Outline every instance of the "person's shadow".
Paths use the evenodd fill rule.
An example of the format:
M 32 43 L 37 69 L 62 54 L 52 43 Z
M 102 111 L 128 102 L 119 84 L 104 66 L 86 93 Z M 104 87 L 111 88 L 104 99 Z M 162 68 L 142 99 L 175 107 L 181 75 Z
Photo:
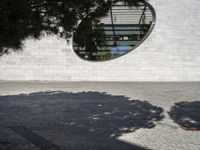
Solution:
M 200 132 L 200 101 L 194 101 L 192 102 L 183 102 L 175 103 L 175 105 L 171 108 L 170 112 L 168 112 L 171 118 L 172 119 L 173 119 L 175 123 L 179 124 L 183 129 L 188 130 L 199 130 Z
M 71 93 L 59 91 L 47 92 L 40 92 L 36 93 L 8 96 L 0 96 L 0 114 L 2 118 L 0 121 L 0 125 L 8 126 L 9 127 L 29 141 L 42 149 L 46 149 L 41 146 L 42 137 L 40 141 L 35 140 L 38 136 L 33 134 L 37 132 L 43 137 L 50 140 L 51 142 L 64 149 L 77 150 L 147 150 L 139 146 L 122 141 L 118 139 L 122 134 L 130 133 L 142 128 L 151 128 L 155 127 L 155 122 L 163 119 L 163 114 L 162 116 L 163 109 L 152 105 L 146 101 L 134 100 L 124 96 L 116 96 L 105 93 L 95 92 L 89 92 Z M 29 133 L 28 129 L 32 130 Z M 34 138 L 30 136 L 34 136 Z

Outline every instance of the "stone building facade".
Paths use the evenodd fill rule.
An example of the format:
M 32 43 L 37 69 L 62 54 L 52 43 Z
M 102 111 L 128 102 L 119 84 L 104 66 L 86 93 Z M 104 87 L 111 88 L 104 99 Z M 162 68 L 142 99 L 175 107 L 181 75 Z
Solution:
M 200 8 L 199 10 L 200 0 L 182 0 L 178 1 L 172 0 L 149 0 L 149 3 L 154 7 L 156 14 L 156 24 L 152 32 L 146 40 L 138 47 L 126 55 L 113 60 L 102 62 L 93 62 L 82 60 L 74 53 L 71 43 L 67 43 L 66 41 L 55 36 L 45 37 L 40 40 L 35 40 L 29 39 L 24 42 L 24 50 L 17 52 L 12 52 L 8 55 L 3 55 L 0 59 L 0 80 L 11 80 L 18 81 L 22 80 L 33 81 L 37 80 L 42 81 L 200 81 Z

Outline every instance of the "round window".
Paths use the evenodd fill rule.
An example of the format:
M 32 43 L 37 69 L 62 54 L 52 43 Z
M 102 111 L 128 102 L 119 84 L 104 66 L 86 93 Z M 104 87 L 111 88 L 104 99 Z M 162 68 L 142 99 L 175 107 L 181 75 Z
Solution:
M 154 26 L 156 17 L 155 12 L 152 6 L 146 2 L 137 4 L 138 5 L 121 2 L 116 2 L 118 3 L 111 4 L 110 7 L 94 8 L 93 12 L 82 20 L 79 24 L 74 32 L 73 39 L 73 48 L 76 54 L 83 59 L 87 60 L 96 61 L 103 61 L 113 59 L 121 56 L 131 51 L 143 42 L 148 36 L 151 32 Z

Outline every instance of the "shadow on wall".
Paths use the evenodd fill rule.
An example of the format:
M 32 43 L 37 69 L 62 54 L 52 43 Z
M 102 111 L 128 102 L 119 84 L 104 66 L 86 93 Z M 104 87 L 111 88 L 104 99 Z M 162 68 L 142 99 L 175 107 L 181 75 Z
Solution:
M 39 133 L 41 136 L 51 140 L 51 142 L 65 149 L 75 150 L 79 149 L 94 150 L 147 150 L 141 147 L 118 140 L 118 137 L 125 133 L 133 132 L 141 128 L 151 128 L 155 127 L 155 122 L 163 119 L 163 114 L 162 116 L 163 109 L 152 105 L 146 101 L 134 100 L 130 100 L 130 98 L 123 96 L 115 96 L 104 93 L 94 92 L 89 92 L 71 93 L 59 91 L 55 91 L 41 92 L 24 95 L 0 96 L 0 125 L 15 128 L 14 131 L 20 131 L 16 127 L 19 126 L 28 127 L 31 131 Z M 40 147 L 37 141 L 30 141 L 35 139 L 30 137 L 28 138 L 23 136 L 24 135 L 31 136 L 31 134 L 22 133 L 21 135 L 37 146 Z M 20 128 L 26 133 L 26 129 Z
M 170 112 L 169 113 L 170 117 L 174 120 L 174 122 L 180 125 L 183 129 L 188 130 L 193 130 L 200 131 L 200 101 L 194 101 L 192 102 L 183 102 L 177 103 L 172 107 Z

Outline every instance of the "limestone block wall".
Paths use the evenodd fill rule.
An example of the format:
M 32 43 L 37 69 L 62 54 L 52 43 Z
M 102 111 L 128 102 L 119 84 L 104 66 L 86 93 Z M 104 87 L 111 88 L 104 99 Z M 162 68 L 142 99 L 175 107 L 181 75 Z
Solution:
M 55 36 L 47 37 L 35 41 L 30 39 L 26 40 L 24 44 L 25 46 L 23 51 L 17 52 L 13 52 L 8 55 L 0 56 L 0 80 L 29 80 L 52 81 L 200 81 L 200 8 L 199 10 L 200 0 L 181 0 L 177 1 L 173 0 L 149 0 L 149 2 L 154 8 L 157 15 L 157 19 L 155 27 L 150 36 L 146 39 L 144 43 L 131 52 L 126 55 L 114 60 L 103 62 L 90 62 L 83 60 L 76 56 L 72 49 L 72 45 L 61 39 Z

